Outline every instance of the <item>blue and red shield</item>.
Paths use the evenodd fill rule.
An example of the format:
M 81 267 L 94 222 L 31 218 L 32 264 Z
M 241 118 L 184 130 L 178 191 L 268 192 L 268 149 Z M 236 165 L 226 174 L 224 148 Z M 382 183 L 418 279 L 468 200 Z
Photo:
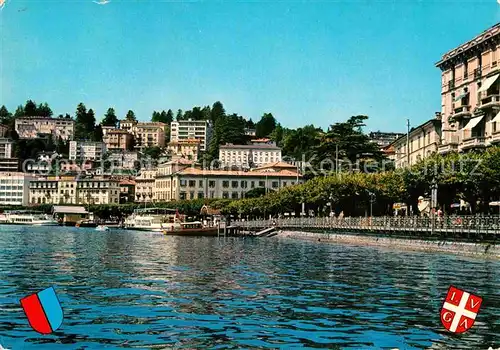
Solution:
M 32 328 L 39 333 L 44 334 L 49 334 L 55 331 L 61 326 L 63 319 L 63 311 L 55 291 L 53 287 L 49 287 L 49 288 L 28 296 L 20 300 L 21 306 L 22 306 Z

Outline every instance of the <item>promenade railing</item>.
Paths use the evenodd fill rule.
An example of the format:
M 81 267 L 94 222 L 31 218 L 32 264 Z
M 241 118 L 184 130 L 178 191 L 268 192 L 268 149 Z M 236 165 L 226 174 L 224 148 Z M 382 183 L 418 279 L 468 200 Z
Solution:
M 344 230 L 349 231 L 353 230 L 368 231 L 399 231 L 433 233 L 461 233 L 500 234 L 500 216 L 448 216 L 432 218 L 428 217 L 409 216 L 405 217 L 396 217 L 385 216 L 381 217 L 316 217 L 284 218 L 265 220 L 237 221 L 232 224 L 251 230 L 255 230 L 267 228 L 274 226 L 283 229 L 305 229 Z

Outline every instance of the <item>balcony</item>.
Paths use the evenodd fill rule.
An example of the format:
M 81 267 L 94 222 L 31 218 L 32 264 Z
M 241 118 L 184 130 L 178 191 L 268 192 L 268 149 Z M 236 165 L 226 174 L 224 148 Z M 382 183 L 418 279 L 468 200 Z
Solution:
M 500 143 L 500 131 L 496 131 L 491 135 L 489 140 L 489 144 L 496 144 Z
M 470 105 L 464 105 L 454 109 L 453 119 L 457 120 L 457 119 L 466 117 L 470 117 L 472 114 Z
M 453 136 L 450 141 L 445 141 L 440 145 L 438 147 L 438 153 L 440 154 L 444 154 L 459 150 L 458 149 L 458 144 L 459 144 L 457 136 Z
M 482 72 L 481 68 L 476 68 L 474 71 L 474 79 L 478 79 L 481 78 Z
M 469 138 L 463 139 L 461 143 L 458 148 L 460 152 L 461 151 L 462 151 L 475 148 L 484 148 L 486 145 L 486 141 L 484 136 L 474 136 Z
M 480 108 L 482 109 L 486 109 L 495 107 L 500 108 L 500 95 L 498 94 L 492 94 L 485 97 L 481 98 L 481 104 Z

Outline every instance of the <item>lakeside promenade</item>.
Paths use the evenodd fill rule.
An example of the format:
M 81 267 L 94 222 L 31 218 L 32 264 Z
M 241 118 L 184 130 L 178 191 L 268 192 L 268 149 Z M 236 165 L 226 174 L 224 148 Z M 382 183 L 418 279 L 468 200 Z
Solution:
M 322 232 L 326 231 L 350 233 L 371 234 L 395 236 L 426 238 L 430 239 L 445 238 L 496 243 L 500 243 L 500 216 L 447 216 L 434 218 L 413 216 L 405 217 L 391 217 L 387 216 L 377 217 L 344 217 L 286 218 L 267 220 L 238 221 L 233 224 L 249 231 L 256 231 L 272 227 L 282 230 L 297 230 L 315 232 Z

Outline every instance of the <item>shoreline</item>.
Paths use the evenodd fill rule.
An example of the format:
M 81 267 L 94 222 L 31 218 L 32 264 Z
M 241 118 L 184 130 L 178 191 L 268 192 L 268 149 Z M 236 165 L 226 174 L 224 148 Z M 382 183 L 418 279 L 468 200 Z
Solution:
M 373 236 L 355 235 L 348 233 L 343 234 L 333 233 L 317 233 L 302 231 L 291 231 L 281 230 L 276 237 L 306 240 L 326 243 L 356 245 L 357 246 L 373 246 L 385 248 L 395 248 L 405 250 L 431 252 L 439 252 L 478 257 L 484 257 L 500 259 L 500 245 L 496 245 L 488 243 L 475 243 L 451 241 L 435 241 L 419 239 L 391 238 L 392 237 Z

